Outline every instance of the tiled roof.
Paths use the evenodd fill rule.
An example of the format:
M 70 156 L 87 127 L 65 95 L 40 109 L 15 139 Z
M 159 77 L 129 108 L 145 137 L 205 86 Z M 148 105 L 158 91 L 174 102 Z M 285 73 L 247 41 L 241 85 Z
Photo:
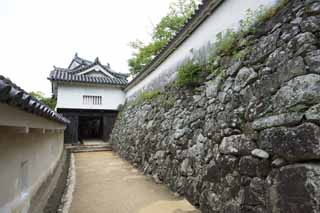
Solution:
M 52 81 L 75 82 L 81 83 L 100 84 L 118 85 L 122 86 L 126 86 L 128 82 L 127 77 L 129 76 L 126 74 L 122 73 L 118 73 L 111 70 L 110 67 L 105 65 L 101 64 L 98 58 L 96 58 L 94 62 L 84 59 L 80 58 L 77 54 L 73 57 L 75 58 L 71 61 L 75 61 L 80 65 L 72 69 L 70 69 L 72 62 L 71 63 L 68 69 L 55 67 L 54 68 L 53 72 L 52 70 L 48 79 Z M 79 75 L 80 73 L 89 69 L 97 65 L 101 66 L 106 72 L 107 72 L 112 76 L 114 76 L 114 78 L 110 77 L 106 75 L 102 77 L 96 77 L 84 75 Z
M 146 65 L 142 71 L 127 85 L 126 90 L 127 90 L 131 87 L 136 84 L 140 81 L 146 76 L 157 68 L 160 64 L 188 38 L 197 27 L 201 25 L 201 23 L 209 17 L 212 13 L 224 0 L 202 0 L 202 2 L 194 12 L 187 20 L 184 25 L 168 42 L 159 52 L 153 59 L 150 63 Z
M 77 68 L 85 66 L 92 64 L 92 62 L 86 59 L 79 57 L 77 53 L 76 53 L 69 66 L 68 69 L 70 69 L 73 61 L 77 62 L 79 65 L 79 66 L 75 68 Z
M 108 72 L 113 75 L 120 78 L 127 78 L 128 76 L 128 74 L 120 73 L 112 71 L 108 66 L 101 64 L 98 58 L 96 58 L 94 62 L 90 62 L 90 64 L 82 65 L 74 69 L 64 69 L 69 72 L 75 74 L 81 73 L 81 72 L 90 68 L 96 65 L 100 65 L 102 67 Z
M 52 71 L 51 71 L 50 75 L 48 79 L 52 81 L 72 82 L 87 83 L 100 84 L 104 84 L 119 85 L 123 86 L 127 85 L 127 80 L 124 78 L 112 78 L 107 76 L 101 77 L 95 77 L 83 75 L 77 75 L 61 69 L 58 68 Z
M 28 94 L 28 93 L 19 87 L 8 79 L 0 75 L 0 103 L 5 103 L 12 106 L 17 107 L 27 112 L 32 113 L 45 118 L 61 123 L 66 124 L 68 124 L 70 121 L 58 113 L 51 109 L 46 105 L 42 103 Z

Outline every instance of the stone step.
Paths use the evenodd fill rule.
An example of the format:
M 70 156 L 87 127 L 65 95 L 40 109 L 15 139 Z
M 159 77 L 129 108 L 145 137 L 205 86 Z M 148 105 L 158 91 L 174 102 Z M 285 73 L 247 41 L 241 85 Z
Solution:
M 81 143 L 81 145 L 91 146 L 100 145 L 110 145 L 110 143 L 106 142 L 91 142 L 83 141 L 85 142 Z
M 87 146 L 91 147 L 96 146 L 111 146 L 110 143 L 100 142 L 102 143 L 86 143 L 78 145 L 80 146 Z
M 83 144 L 78 145 L 66 146 L 66 149 L 70 151 L 75 153 L 82 152 L 90 152 L 107 151 L 112 151 L 112 149 L 111 145 L 107 143 L 104 143 L 100 145 L 95 144 L 89 145 L 81 145 Z
M 111 146 L 110 148 L 105 147 L 101 148 L 103 147 L 99 148 L 93 148 L 77 149 L 73 149 L 72 151 L 73 153 L 88 152 L 97 152 L 108 151 L 112 151 L 112 150 Z

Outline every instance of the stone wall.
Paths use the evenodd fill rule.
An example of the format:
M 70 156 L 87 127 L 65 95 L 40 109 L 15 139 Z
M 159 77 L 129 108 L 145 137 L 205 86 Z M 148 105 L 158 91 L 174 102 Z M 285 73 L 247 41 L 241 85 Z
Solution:
M 220 62 L 221 74 L 208 76 L 202 85 L 191 89 L 180 89 L 168 85 L 162 94 L 142 104 L 127 104 L 119 115 L 111 139 L 114 149 L 123 157 L 147 174 L 152 176 L 156 182 L 167 184 L 172 190 L 186 196 L 189 201 L 204 212 L 284 212 L 288 213 L 313 212 L 320 212 L 320 73 L 320 2 L 313 0 L 292 0 L 271 19 L 258 28 L 255 35 L 248 35 L 241 43 L 247 43 L 248 53 L 243 59 L 238 60 L 225 56 Z

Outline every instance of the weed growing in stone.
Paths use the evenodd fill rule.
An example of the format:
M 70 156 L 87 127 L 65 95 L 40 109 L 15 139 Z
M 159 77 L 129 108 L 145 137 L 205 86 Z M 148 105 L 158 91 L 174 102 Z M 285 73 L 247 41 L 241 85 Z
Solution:
M 149 101 L 155 98 L 161 94 L 160 90 L 149 90 L 151 91 L 146 91 L 142 92 L 139 96 L 139 100 L 140 99 L 143 101 Z
M 221 55 L 229 55 L 232 53 L 233 49 L 236 45 L 237 39 L 238 39 L 238 35 L 237 32 L 232 29 L 228 29 L 224 32 L 221 32 L 217 34 L 216 38 L 216 42 L 214 43 L 213 48 L 215 52 L 214 54 Z
M 160 103 L 161 106 L 167 110 L 172 109 L 170 108 L 174 107 L 174 105 L 176 101 L 174 97 L 170 96 L 166 96 L 165 98 L 164 96 Z
M 202 69 L 201 65 L 200 65 L 192 60 L 188 60 L 178 68 L 177 75 L 176 85 L 179 87 L 186 86 L 194 86 L 199 84 L 200 82 L 200 73 L 201 73 L 203 69 Z
M 268 20 L 274 16 L 279 10 L 289 2 L 289 0 L 278 0 L 276 4 L 273 6 L 267 8 L 263 7 L 262 6 L 256 15 L 255 20 L 256 18 L 256 24 L 260 24 Z
M 161 95 L 161 91 L 157 89 L 153 90 L 150 90 L 141 92 L 137 97 L 137 98 L 129 103 L 131 105 L 137 105 L 141 104 L 145 102 L 148 102 Z

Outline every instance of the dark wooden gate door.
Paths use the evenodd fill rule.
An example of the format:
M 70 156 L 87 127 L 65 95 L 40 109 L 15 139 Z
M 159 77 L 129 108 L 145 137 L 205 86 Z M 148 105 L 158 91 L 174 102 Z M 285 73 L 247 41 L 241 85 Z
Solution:
M 101 128 L 102 122 L 102 121 L 101 117 L 93 117 L 81 116 L 79 119 L 79 134 L 80 140 L 87 139 L 97 138 L 101 138 L 102 136 Z

